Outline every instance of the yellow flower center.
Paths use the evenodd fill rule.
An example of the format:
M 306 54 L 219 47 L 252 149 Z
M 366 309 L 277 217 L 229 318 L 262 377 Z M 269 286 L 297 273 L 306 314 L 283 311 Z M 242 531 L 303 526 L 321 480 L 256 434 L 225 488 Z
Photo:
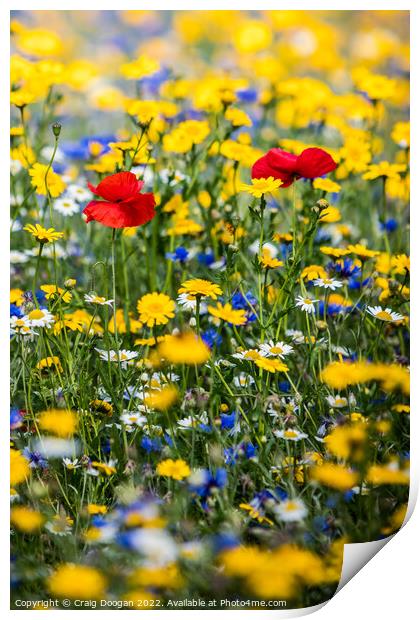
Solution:
M 291 430 L 288 430 L 284 432 L 284 436 L 289 438 L 293 438 L 297 436 L 297 433 L 295 431 Z
M 378 318 L 382 320 L 392 320 L 392 317 L 390 313 L 385 311 L 381 311 L 376 315 L 377 317 Z
M 281 354 L 283 353 L 283 349 L 280 347 L 275 346 L 270 348 L 270 352 L 274 354 Z
M 34 309 L 36 310 L 32 310 L 28 315 L 30 320 L 35 320 L 42 319 L 44 316 L 44 312 L 38 309 Z

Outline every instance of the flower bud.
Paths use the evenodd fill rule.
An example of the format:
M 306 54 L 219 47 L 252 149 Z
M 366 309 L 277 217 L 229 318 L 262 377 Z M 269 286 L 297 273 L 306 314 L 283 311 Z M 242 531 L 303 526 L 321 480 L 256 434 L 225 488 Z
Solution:
M 52 125 L 52 131 L 54 135 L 56 138 L 60 135 L 62 126 L 61 123 L 57 122 L 54 122 Z

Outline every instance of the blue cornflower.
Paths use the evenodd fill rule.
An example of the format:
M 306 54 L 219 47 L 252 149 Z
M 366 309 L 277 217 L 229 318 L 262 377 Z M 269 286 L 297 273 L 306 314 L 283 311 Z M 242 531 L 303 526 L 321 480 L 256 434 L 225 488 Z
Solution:
M 223 340 L 222 336 L 218 333 L 216 329 L 210 328 L 205 331 L 201 333 L 201 338 L 207 346 L 211 349 L 215 346 L 217 347 L 220 346 Z
M 199 470 L 190 477 L 190 482 L 189 487 L 190 491 L 196 494 L 203 499 L 207 498 L 215 489 L 220 489 L 227 485 L 227 471 L 223 468 L 218 468 L 214 475 L 209 470 L 205 469 Z
M 334 272 L 343 278 L 360 278 L 361 270 L 360 266 L 356 263 L 352 259 L 348 257 L 343 258 L 336 261 L 328 263 L 327 268 L 330 272 Z
M 31 452 L 27 446 L 23 451 L 24 456 L 28 459 L 30 467 L 34 469 L 39 468 L 44 469 L 48 467 L 48 462 L 38 451 Z
M 221 423 L 221 429 L 233 429 L 238 420 L 239 416 L 237 412 L 233 411 L 232 413 L 228 414 L 222 414 L 220 415 Z
M 240 89 L 236 91 L 236 95 L 239 101 L 245 103 L 254 103 L 256 102 L 258 97 L 258 93 L 256 89 L 250 88 L 242 89 Z
M 23 316 L 23 312 L 22 312 L 21 308 L 16 305 L 11 303 L 10 306 L 10 317 L 14 317 L 14 316 L 19 318 Z
M 215 262 L 215 256 L 212 250 L 206 250 L 205 252 L 199 253 L 197 255 L 197 259 L 199 263 L 206 266 L 210 266 L 211 264 Z
M 390 218 L 384 222 L 380 222 L 379 226 L 381 231 L 392 232 L 393 232 L 398 229 L 399 225 L 397 221 L 393 218 Z
M 175 262 L 179 261 L 180 263 L 184 263 L 188 260 L 189 254 L 188 250 L 181 246 L 177 248 L 176 248 L 174 252 L 170 253 L 170 252 L 166 253 L 166 258 Z
M 140 445 L 147 453 L 156 452 L 160 452 L 162 449 L 162 444 L 160 439 L 158 438 L 152 438 L 145 436 L 141 439 Z
M 14 430 L 22 426 L 23 412 L 22 412 L 16 407 L 11 407 L 10 410 L 10 430 Z

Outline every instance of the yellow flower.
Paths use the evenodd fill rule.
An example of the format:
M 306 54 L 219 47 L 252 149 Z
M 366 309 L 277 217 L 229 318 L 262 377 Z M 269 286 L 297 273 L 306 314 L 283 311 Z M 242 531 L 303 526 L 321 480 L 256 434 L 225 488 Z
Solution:
M 47 580 L 47 588 L 52 595 L 60 598 L 79 599 L 86 600 L 93 599 L 97 600 L 104 597 L 107 581 L 101 572 L 93 567 L 77 564 L 68 563 L 59 566 Z
M 191 150 L 193 146 L 201 144 L 210 133 L 210 127 L 207 121 L 188 120 L 181 123 L 177 126 L 169 133 L 164 136 L 163 141 L 163 149 L 168 152 L 185 153 Z
M 259 257 L 259 261 L 262 266 L 267 269 L 274 268 L 282 267 L 284 265 L 283 261 L 281 261 L 271 256 L 271 253 L 269 249 L 263 247 L 263 251 L 262 256 Z
M 289 369 L 286 364 L 283 363 L 279 360 L 271 358 L 261 357 L 255 360 L 255 364 L 259 367 L 271 373 L 280 372 L 288 372 Z
M 366 259 L 375 257 L 379 255 L 381 253 L 378 251 L 374 251 L 369 249 L 365 246 L 361 244 L 357 244 L 353 245 L 348 245 L 347 249 L 349 253 L 353 253 L 357 255 L 362 259 Z
M 59 373 L 63 372 L 63 369 L 60 360 L 57 356 L 48 357 L 42 359 L 37 363 L 36 368 L 42 371 L 52 369 Z
M 15 288 L 17 289 L 11 289 L 10 292 L 10 303 L 13 304 L 17 305 L 18 307 L 22 305 L 24 303 L 24 299 L 23 294 L 24 296 L 24 291 L 21 289 Z
M 252 53 L 264 50 L 270 47 L 272 41 L 273 31 L 269 24 L 257 19 L 247 19 L 238 24 L 234 30 L 233 43 L 238 53 Z
M 255 508 L 249 504 L 245 503 L 241 503 L 238 507 L 248 512 L 250 518 L 255 519 L 260 523 L 266 523 L 269 525 L 273 525 L 273 521 L 272 521 L 266 517 Z
M 404 275 L 408 272 L 410 272 L 410 257 L 404 254 L 392 256 L 391 261 L 392 269 L 394 274 Z
M 16 44 L 19 50 L 30 56 L 44 57 L 47 56 L 54 56 L 60 54 L 63 49 L 63 45 L 61 37 L 53 31 L 41 28 L 33 28 L 33 29 L 22 27 L 19 32 L 16 39 Z
M 300 277 L 309 281 L 312 281 L 316 279 L 323 278 L 321 279 L 327 278 L 327 273 L 323 267 L 318 265 L 309 265 L 302 270 Z
M 321 245 L 320 250 L 323 254 L 336 258 L 340 258 L 344 256 L 349 254 L 350 252 L 348 249 L 336 248 L 331 247 L 327 246 L 322 246 Z
M 203 341 L 194 334 L 189 332 L 184 334 L 167 336 L 158 346 L 157 352 L 160 358 L 164 358 L 167 362 L 175 364 L 190 364 L 192 365 L 205 363 L 210 357 L 210 350 Z
M 391 135 L 392 140 L 402 148 L 408 148 L 410 145 L 410 122 L 397 122 L 394 126 Z
M 167 324 L 170 319 L 174 317 L 175 303 L 170 297 L 162 293 L 155 292 L 144 295 L 137 303 L 137 309 L 139 313 L 140 322 L 150 327 Z
M 40 413 L 38 417 L 38 424 L 41 430 L 49 432 L 59 437 L 67 438 L 75 434 L 77 430 L 77 415 L 71 410 L 52 409 Z
M 328 206 L 328 207 L 322 210 L 321 215 L 319 219 L 321 223 L 335 223 L 341 220 L 341 216 L 340 212 L 338 208 L 332 206 Z
M 161 411 L 164 411 L 170 408 L 178 399 L 179 394 L 177 389 L 174 385 L 169 385 L 164 387 L 160 390 L 155 390 L 149 393 L 145 397 L 144 402 L 147 407 Z
M 357 484 L 358 480 L 358 474 L 343 466 L 330 463 L 325 463 L 311 468 L 309 473 L 312 480 L 324 485 L 341 491 L 345 491 L 349 490 Z
M 238 326 L 246 324 L 247 320 L 245 310 L 242 309 L 236 310 L 232 308 L 231 304 L 227 303 L 223 306 L 219 301 L 216 307 L 208 306 L 208 312 L 213 316 L 234 325 Z
M 243 111 L 239 109 L 233 107 L 229 107 L 225 113 L 226 120 L 230 121 L 234 127 L 247 126 L 249 127 L 252 126 L 252 122 L 249 116 Z
M 147 76 L 151 75 L 159 71 L 160 67 L 159 62 L 152 58 L 144 54 L 137 59 L 128 63 L 123 64 L 121 67 L 121 72 L 126 79 L 140 79 Z
M 29 224 L 22 229 L 24 230 L 32 234 L 32 235 L 40 244 L 44 244 L 58 240 L 64 236 L 64 232 L 58 232 L 53 228 L 46 229 L 42 226 L 38 224 L 33 225 Z
M 400 173 L 406 171 L 406 165 L 396 164 L 392 164 L 386 161 L 382 161 L 378 164 L 372 164 L 368 167 L 366 172 L 362 176 L 363 179 L 368 180 L 373 180 L 381 177 L 389 179 L 400 179 Z
M 52 165 L 50 168 L 46 165 L 39 163 L 35 163 L 29 170 L 29 174 L 31 177 L 31 185 L 36 188 L 36 193 L 43 195 L 47 195 L 48 192 L 51 197 L 55 198 L 62 194 L 66 187 L 65 183 L 59 175 L 53 171 Z
M 161 588 L 176 589 L 182 587 L 184 582 L 184 581 L 176 564 L 168 564 L 163 567 L 142 567 L 135 570 L 130 576 L 129 581 L 134 585 L 149 588 Z
M 99 472 L 107 476 L 111 476 L 111 475 L 116 473 L 116 469 L 112 463 L 106 463 L 95 461 L 94 460 L 91 464 L 95 469 L 99 470 Z
M 186 293 L 191 296 L 196 297 L 204 298 L 209 297 L 214 300 L 216 300 L 218 295 L 222 295 L 222 291 L 218 285 L 211 282 L 207 280 L 201 279 L 191 279 L 182 283 L 180 289 L 179 287 L 178 293 Z
M 30 469 L 29 463 L 25 456 L 18 450 L 10 449 L 10 482 L 11 486 L 17 485 L 25 481 L 30 475 L 31 470 Z
M 91 515 L 106 514 L 108 508 L 104 505 L 92 504 L 88 504 L 86 509 L 87 509 L 88 514 Z
M 245 191 L 253 196 L 260 199 L 262 195 L 266 193 L 271 193 L 276 190 L 282 185 L 282 181 L 279 179 L 275 179 L 271 176 L 267 178 L 256 179 L 252 178 L 252 185 L 240 184 L 239 189 L 241 191 Z
M 35 163 L 36 159 L 35 155 L 31 147 L 26 145 L 23 143 L 12 149 L 11 149 L 10 159 L 19 161 L 24 168 L 27 168 L 31 166 Z
M 117 309 L 114 321 L 114 316 L 111 317 L 108 324 L 108 330 L 112 333 L 114 333 L 115 327 L 115 322 L 117 329 L 117 333 L 122 334 L 127 333 L 127 329 L 125 313 L 123 309 Z M 143 325 L 141 321 L 134 318 L 132 311 L 128 312 L 129 332 L 135 334 L 139 332 Z
M 163 476 L 171 478 L 175 480 L 182 480 L 190 475 L 191 471 L 188 465 L 184 460 L 180 459 L 175 460 L 167 459 L 158 463 L 156 471 L 159 476 Z
M 326 449 L 335 456 L 341 459 L 356 461 L 360 461 L 364 458 L 367 439 L 366 426 L 362 423 L 358 424 L 352 424 L 348 426 L 337 426 L 330 434 L 325 437 L 325 441 Z
M 211 196 L 208 191 L 204 190 L 201 190 L 198 194 L 197 198 L 198 202 L 203 208 L 208 209 L 211 205 L 212 200 Z
M 397 81 L 386 76 L 377 74 L 373 74 L 364 68 L 362 68 L 355 71 L 353 75 L 356 87 L 359 91 L 363 92 L 373 101 L 384 100 L 393 97 L 397 87 Z
M 341 189 L 341 185 L 329 179 L 325 178 L 316 178 L 313 182 L 313 187 L 320 190 L 324 191 L 328 193 L 338 193 Z
M 37 98 L 36 94 L 29 90 L 22 88 L 11 92 L 10 95 L 10 103 L 18 108 L 22 108 L 34 102 Z
M 45 520 L 41 513 L 26 506 L 17 506 L 12 509 L 10 515 L 11 522 L 16 528 L 25 533 L 34 533 L 40 530 L 41 527 Z
M 72 298 L 72 294 L 68 291 L 54 285 L 41 285 L 40 288 L 42 291 L 46 293 L 46 299 L 54 299 L 59 298 L 66 303 L 70 302 Z
M 397 463 L 392 461 L 385 465 L 372 465 L 368 470 L 366 478 L 366 481 L 374 485 L 389 484 L 398 484 L 409 485 L 409 474 L 407 470 L 400 469 Z

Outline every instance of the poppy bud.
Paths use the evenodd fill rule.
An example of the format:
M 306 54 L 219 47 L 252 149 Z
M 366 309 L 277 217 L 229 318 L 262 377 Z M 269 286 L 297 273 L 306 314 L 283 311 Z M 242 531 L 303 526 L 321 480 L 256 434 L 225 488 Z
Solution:
M 62 126 L 61 123 L 57 122 L 54 122 L 52 125 L 52 131 L 55 137 L 57 138 L 60 134 Z

